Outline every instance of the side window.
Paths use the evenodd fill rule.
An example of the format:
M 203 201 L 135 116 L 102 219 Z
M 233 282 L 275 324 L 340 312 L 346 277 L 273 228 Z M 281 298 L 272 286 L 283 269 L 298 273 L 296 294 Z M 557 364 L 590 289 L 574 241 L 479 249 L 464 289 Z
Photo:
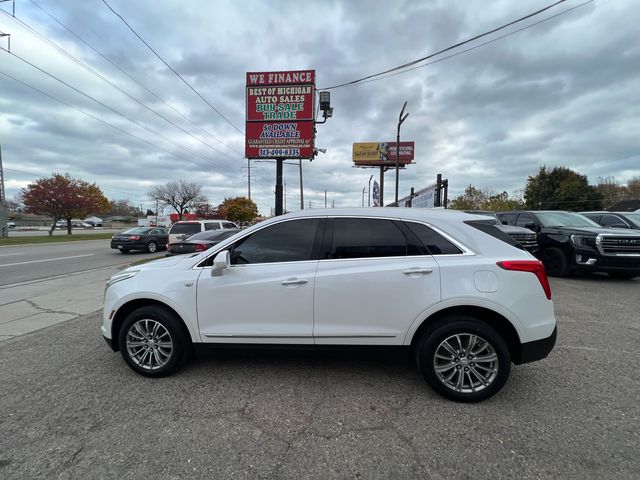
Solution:
M 516 214 L 508 213 L 506 214 L 500 214 L 499 217 L 501 223 L 504 224 L 510 225 L 514 225 L 516 216 Z
M 333 238 L 324 257 L 328 259 L 340 259 L 361 258 L 407 256 L 407 242 L 404 234 L 391 220 L 355 218 L 335 218 L 333 222 Z
M 604 226 L 619 225 L 625 224 L 625 228 L 629 228 L 628 227 L 624 221 L 619 217 L 615 215 L 607 214 L 603 214 L 599 223 Z
M 519 215 L 517 220 L 516 225 L 517 226 L 525 227 L 525 225 L 530 224 L 535 224 L 535 222 L 534 217 L 530 214 L 524 213 Z
M 214 223 L 209 222 L 204 224 L 205 228 L 205 231 L 216 230 L 220 229 L 220 226 L 218 222 L 214 222 Z
M 233 229 L 237 228 L 236 225 L 230 222 L 222 222 L 223 228 L 230 229 L 235 228 Z
M 231 265 L 300 261 L 313 260 L 313 248 L 320 221 L 319 219 L 302 219 L 298 220 L 287 221 L 266 227 L 240 240 L 230 248 Z
M 462 251 L 448 240 L 424 224 L 411 222 L 405 222 L 406 224 L 433 256 L 434 255 L 462 254 Z
M 161 235 L 164 233 L 159 229 L 154 229 L 148 234 L 153 235 Z

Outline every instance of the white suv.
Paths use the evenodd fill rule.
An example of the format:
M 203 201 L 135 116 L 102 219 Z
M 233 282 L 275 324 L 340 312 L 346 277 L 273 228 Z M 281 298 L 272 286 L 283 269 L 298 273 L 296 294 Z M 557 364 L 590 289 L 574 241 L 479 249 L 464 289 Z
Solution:
M 457 401 L 480 401 L 498 392 L 508 379 L 512 362 L 518 364 L 545 358 L 555 344 L 556 326 L 550 289 L 542 264 L 498 230 L 486 224 L 475 215 L 443 210 L 381 209 L 306 210 L 269 220 L 242 231 L 197 256 L 173 257 L 130 268 L 110 277 L 105 294 L 102 334 L 114 351 L 120 350 L 126 363 L 139 374 L 156 377 L 172 373 L 189 358 L 195 345 L 234 344 L 343 345 L 401 346 L 411 350 L 426 381 L 439 393 Z
M 185 239 L 194 234 L 204 231 L 227 229 L 237 229 L 238 227 L 235 223 L 224 220 L 195 220 L 191 221 L 179 221 L 172 225 L 169 231 L 168 243 L 174 243 Z

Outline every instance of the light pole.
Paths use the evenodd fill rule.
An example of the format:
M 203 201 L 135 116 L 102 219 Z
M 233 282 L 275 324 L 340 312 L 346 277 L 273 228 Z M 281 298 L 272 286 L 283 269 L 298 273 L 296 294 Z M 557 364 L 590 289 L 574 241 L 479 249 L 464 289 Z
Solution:
M 371 182 L 373 178 L 373 175 L 371 175 L 368 182 L 368 207 L 372 206 L 371 205 Z
M 401 111 L 399 117 L 397 128 L 396 156 L 396 163 L 395 170 L 396 168 L 395 191 L 395 206 L 398 207 L 399 179 L 399 168 L 400 146 L 400 129 L 402 124 L 405 120 L 408 117 L 409 113 L 404 114 L 405 109 L 407 105 L 407 101 L 405 101 Z
M 364 199 L 366 188 L 367 187 L 363 187 L 362 192 L 362 207 L 364 207 Z

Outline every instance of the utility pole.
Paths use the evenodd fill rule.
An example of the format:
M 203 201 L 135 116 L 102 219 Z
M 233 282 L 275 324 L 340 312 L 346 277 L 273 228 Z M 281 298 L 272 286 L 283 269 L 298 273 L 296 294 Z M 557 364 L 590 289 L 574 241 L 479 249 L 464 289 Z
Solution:
M 363 187 L 362 192 L 362 207 L 364 207 L 364 199 L 366 188 L 367 187 Z
M 283 215 L 283 182 L 282 184 L 284 158 L 276 158 L 276 171 L 275 200 L 275 216 Z
M 248 179 L 248 198 L 251 199 L 251 175 L 250 160 L 251 159 L 247 158 L 247 163 L 248 173 L 247 177 Z
M 300 204 L 301 210 L 304 209 L 303 185 L 303 178 L 302 163 L 302 159 L 299 159 L 299 164 L 300 184 Z
M 369 179 L 368 186 L 368 202 L 367 206 L 370 207 L 371 205 L 371 182 L 373 178 L 373 175 L 371 175 Z
M 4 181 L 4 177 L 2 161 L 2 155 L 1 144 L 0 147 L 0 237 L 8 237 L 8 219 L 6 203 Z
M 324 207 L 327 208 L 327 191 L 325 188 L 324 195 Z
M 399 115 L 399 118 L 397 128 L 396 156 L 396 163 L 395 168 L 396 172 L 395 185 L 395 206 L 399 207 L 398 203 L 399 183 L 399 174 L 400 140 L 400 129 L 402 124 L 406 119 L 409 115 L 409 113 L 403 116 L 407 104 L 406 100 Z

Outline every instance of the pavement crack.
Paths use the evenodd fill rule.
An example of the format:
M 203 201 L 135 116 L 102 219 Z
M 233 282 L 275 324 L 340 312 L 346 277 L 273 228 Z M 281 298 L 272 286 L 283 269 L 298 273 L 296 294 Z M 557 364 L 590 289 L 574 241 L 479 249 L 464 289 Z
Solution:
M 76 313 L 63 310 L 50 309 L 44 308 L 38 305 L 33 301 L 28 299 L 23 300 L 41 313 L 65 314 L 70 315 L 77 316 L 80 315 Z

